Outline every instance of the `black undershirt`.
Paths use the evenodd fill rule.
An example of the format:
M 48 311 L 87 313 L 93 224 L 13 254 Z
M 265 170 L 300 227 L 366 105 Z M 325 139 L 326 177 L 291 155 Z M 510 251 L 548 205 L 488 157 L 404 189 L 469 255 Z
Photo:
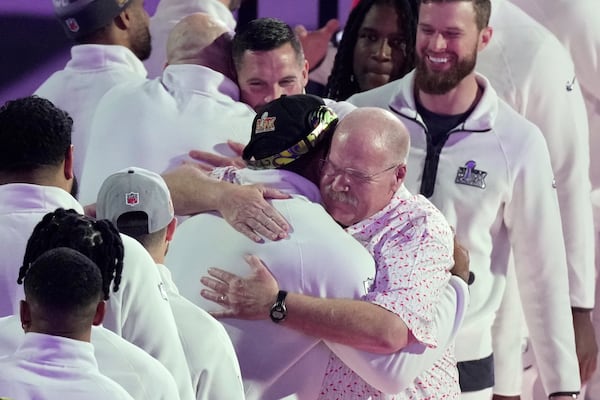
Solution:
M 464 113 L 453 115 L 448 115 L 435 113 L 428 110 L 419 102 L 417 97 L 416 102 L 417 112 L 421 117 L 426 127 L 427 149 L 427 153 L 421 182 L 420 193 L 426 197 L 430 198 L 433 194 L 440 154 L 449 136 L 451 130 L 460 125 L 466 120 L 476 106 L 476 102 Z

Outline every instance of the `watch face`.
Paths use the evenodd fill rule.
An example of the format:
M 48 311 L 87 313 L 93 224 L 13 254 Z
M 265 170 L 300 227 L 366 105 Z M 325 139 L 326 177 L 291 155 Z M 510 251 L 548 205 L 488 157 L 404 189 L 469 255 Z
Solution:
M 271 310 L 270 315 L 271 319 L 275 321 L 279 321 L 283 320 L 286 316 L 286 312 L 285 308 L 280 305 L 275 305 Z
M 285 300 L 287 293 L 286 291 L 280 290 L 278 293 L 276 302 L 273 305 L 270 310 L 270 317 L 273 322 L 278 323 L 284 320 L 287 314 L 287 310 L 285 304 Z
M 285 315 L 284 313 L 278 310 L 273 310 L 271 314 L 271 317 L 277 319 L 283 319 Z

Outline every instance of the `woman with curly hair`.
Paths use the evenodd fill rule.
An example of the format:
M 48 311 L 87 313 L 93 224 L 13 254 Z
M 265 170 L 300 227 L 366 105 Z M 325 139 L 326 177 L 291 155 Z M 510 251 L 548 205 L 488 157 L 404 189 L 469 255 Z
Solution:
M 328 80 L 326 92 L 326 97 L 336 100 L 345 100 L 353 94 L 377 87 L 402 77 L 414 67 L 414 51 L 417 15 L 415 0 L 361 0 L 351 12 L 348 18 L 337 52 L 331 73 Z

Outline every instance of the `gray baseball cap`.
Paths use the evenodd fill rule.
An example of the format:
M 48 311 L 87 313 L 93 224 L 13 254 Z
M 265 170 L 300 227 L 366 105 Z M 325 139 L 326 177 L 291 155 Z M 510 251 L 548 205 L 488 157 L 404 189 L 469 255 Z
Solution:
M 135 167 L 129 167 L 109 176 L 103 183 L 98 194 L 96 208 L 96 215 L 98 219 L 109 219 L 116 225 L 119 230 L 129 234 L 119 226 L 119 219 L 122 215 L 135 212 L 145 216 L 141 220 L 138 232 L 133 235 L 154 233 L 166 227 L 172 220 L 174 216 L 174 210 L 169 190 L 163 178 L 158 174 L 151 171 Z

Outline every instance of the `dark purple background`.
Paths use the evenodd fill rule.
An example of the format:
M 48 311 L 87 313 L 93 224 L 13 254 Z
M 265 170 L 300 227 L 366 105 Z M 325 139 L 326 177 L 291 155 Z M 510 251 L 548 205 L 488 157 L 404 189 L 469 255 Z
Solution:
M 62 68 L 69 57 L 69 49 L 72 43 L 68 40 L 53 16 L 52 4 L 51 0 L 0 0 L 0 105 L 7 100 L 31 94 L 51 73 Z M 259 0 L 255 6 L 257 16 L 271 16 L 279 18 L 293 26 L 303 23 L 309 30 L 319 26 L 319 0 Z M 338 17 L 343 24 L 349 11 L 351 0 L 338 0 Z M 154 12 L 159 0 L 145 0 L 145 7 L 151 16 Z

